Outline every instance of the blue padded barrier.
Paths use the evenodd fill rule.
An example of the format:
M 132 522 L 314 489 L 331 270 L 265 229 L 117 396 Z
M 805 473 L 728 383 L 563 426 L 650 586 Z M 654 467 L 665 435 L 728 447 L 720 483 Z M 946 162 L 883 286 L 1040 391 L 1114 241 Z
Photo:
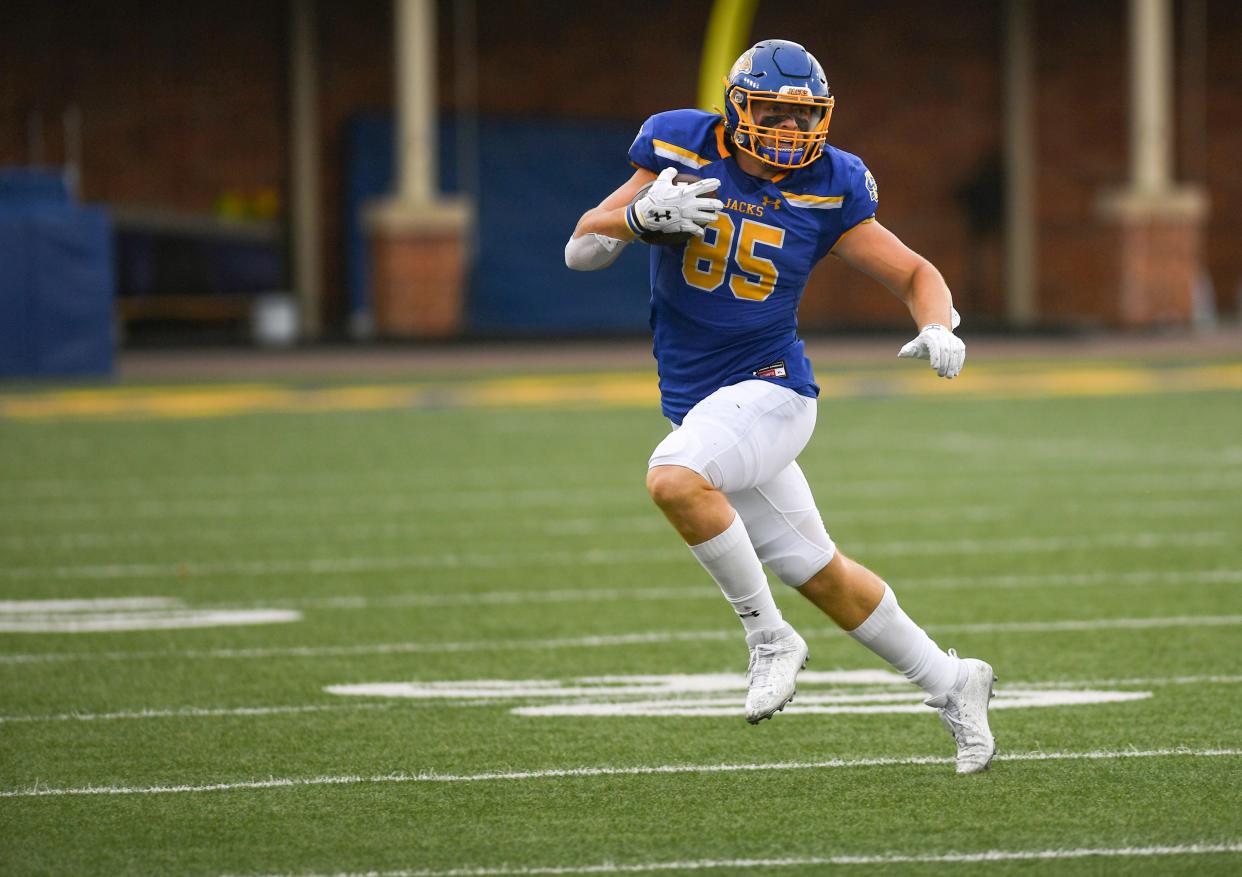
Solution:
M 114 309 L 115 288 L 110 220 L 104 209 L 39 200 L 14 207 L 11 202 L 0 204 L 0 376 L 77 375 L 107 375 L 112 372 L 115 346 Z
M 33 286 L 33 260 L 29 258 L 32 248 L 33 229 L 25 211 L 16 211 L 0 207 L 0 376 L 30 375 L 38 372 L 33 327 L 34 296 L 29 293 Z
M 72 201 L 64 176 L 58 169 L 50 168 L 5 167 L 0 169 L 0 204 L 8 206 L 26 206 L 47 205 L 69 207 Z

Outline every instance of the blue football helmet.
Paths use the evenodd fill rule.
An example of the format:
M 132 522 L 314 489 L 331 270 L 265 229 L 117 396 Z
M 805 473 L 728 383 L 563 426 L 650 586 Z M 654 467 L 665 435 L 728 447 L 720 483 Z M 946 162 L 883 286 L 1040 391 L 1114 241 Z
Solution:
M 732 143 L 739 149 L 772 166 L 787 170 L 804 167 L 819 157 L 825 144 L 834 101 L 820 63 L 802 45 L 784 40 L 765 40 L 757 43 L 738 58 L 725 80 L 725 107 L 726 129 Z M 792 120 L 796 128 L 785 125 L 786 120 Z

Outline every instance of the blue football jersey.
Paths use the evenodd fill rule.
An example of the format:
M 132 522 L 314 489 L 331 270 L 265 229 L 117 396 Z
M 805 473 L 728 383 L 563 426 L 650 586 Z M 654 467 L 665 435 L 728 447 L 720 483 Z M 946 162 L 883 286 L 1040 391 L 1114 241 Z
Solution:
M 784 385 L 805 396 L 816 397 L 820 391 L 797 331 L 797 311 L 810 271 L 846 231 L 874 217 L 879 197 L 873 177 L 857 156 L 828 146 L 814 163 L 769 181 L 746 175 L 729 155 L 723 117 L 696 110 L 677 110 L 653 115 L 643 125 L 628 153 L 632 165 L 658 173 L 667 168 L 722 181 L 715 196 L 726 205 L 702 238 L 677 247 L 650 247 L 651 319 L 664 415 L 678 425 L 692 406 L 721 387 L 756 378 Z

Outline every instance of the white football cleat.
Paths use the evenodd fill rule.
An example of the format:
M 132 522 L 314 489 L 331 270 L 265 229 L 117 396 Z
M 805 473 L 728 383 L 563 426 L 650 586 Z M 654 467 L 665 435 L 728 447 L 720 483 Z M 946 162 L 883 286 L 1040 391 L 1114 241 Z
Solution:
M 957 742 L 956 774 L 968 774 L 982 772 L 988 768 L 995 753 L 995 741 L 988 724 L 988 710 L 996 677 L 991 665 L 979 659 L 962 659 L 967 671 L 967 678 L 959 688 L 925 701 L 926 705 L 936 708 L 941 721 Z M 956 652 L 950 649 L 949 654 L 956 657 Z
M 749 688 L 746 701 L 746 719 L 751 725 L 770 718 L 794 698 L 797 673 L 805 667 L 808 659 L 808 649 L 804 639 L 787 623 L 780 628 L 757 631 L 747 635 L 746 640 L 751 653 L 748 674 Z

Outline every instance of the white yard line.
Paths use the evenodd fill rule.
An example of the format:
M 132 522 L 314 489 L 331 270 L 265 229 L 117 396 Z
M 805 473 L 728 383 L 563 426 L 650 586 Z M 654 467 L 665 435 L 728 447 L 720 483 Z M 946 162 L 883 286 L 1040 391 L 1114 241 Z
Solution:
M 334 519 L 366 514 L 414 513 L 431 509 L 491 510 L 500 507 L 538 508 L 646 502 L 646 495 L 637 476 L 633 487 L 612 487 L 550 488 L 544 487 L 457 489 L 431 493 L 413 488 L 405 493 L 370 494 L 356 490 L 340 495 L 310 493 L 300 496 L 277 496 L 265 495 L 237 498 L 229 495 L 205 498 L 120 498 L 109 501 L 75 501 L 64 503 L 31 503 L 0 506 L 0 520 L 34 522 L 105 521 L 123 517 L 128 520 L 141 519 L 260 518 L 281 517 Z
M 355 489 L 338 495 L 312 491 L 296 497 L 263 495 L 235 498 L 228 494 L 217 498 L 163 498 L 121 497 L 59 503 L 29 502 L 0 507 L 0 520 L 33 522 L 100 521 L 123 515 L 127 521 L 139 518 L 221 518 L 287 516 L 308 517 L 337 517 L 441 509 L 535 508 L 609 504 L 647 504 L 639 471 L 632 486 L 588 486 L 565 488 L 528 486 L 506 489 L 491 488 L 443 489 L 431 492 L 413 487 L 403 493 L 361 493 Z M 1066 473 L 1060 470 L 1039 474 L 1035 483 L 1043 492 L 1055 488 L 1075 494 L 1089 485 L 1094 496 L 1107 489 L 1148 494 L 1155 491 L 1231 493 L 1242 487 L 1242 472 L 1216 469 L 1199 473 Z M 843 479 L 818 476 L 812 479 L 822 500 L 843 495 L 853 497 L 851 504 L 870 498 L 891 504 L 891 497 L 911 494 L 911 479 Z M 998 491 L 997 482 L 1031 479 L 1031 472 L 1010 466 L 1002 470 L 975 473 L 973 478 L 945 482 L 941 487 L 955 497 L 979 495 L 980 482 Z
M 77 661 L 114 661 L 178 659 L 243 659 L 333 657 L 390 654 L 441 653 L 522 650 L 555 650 L 569 648 L 593 648 L 673 642 L 738 641 L 738 633 L 733 630 L 707 630 L 703 631 L 662 631 L 552 639 L 484 640 L 457 642 L 406 642 L 345 646 L 319 646 L 230 649 L 99 652 L 56 652 L 25 654 L 0 654 L 0 665 L 49 663 Z M 1242 616 L 1181 616 L 1138 618 L 1079 619 L 1037 622 L 1004 622 L 962 625 L 925 625 L 929 631 L 962 633 L 1035 632 L 1237 626 L 1242 624 Z M 804 629 L 803 636 L 813 638 L 841 636 L 835 628 Z
M 1018 681 L 1008 683 L 1015 687 L 1026 688 L 1093 688 L 1113 686 L 1145 686 L 1216 684 L 1242 684 L 1242 675 L 1188 675 L 1165 677 L 1142 677 L 1036 681 L 1032 682 Z
M 580 588 L 550 588 L 529 590 L 435 593 L 414 593 L 368 596 L 340 594 L 315 597 L 275 598 L 252 604 L 230 602 L 199 604 L 198 608 L 248 608 L 258 605 L 304 609 L 363 610 L 375 609 L 559 603 L 590 603 L 626 600 L 646 601 L 661 600 L 720 600 L 718 589 L 700 584 L 660 587 Z M 1242 584 L 1242 569 L 1081 573 L 1062 575 L 977 575 L 911 580 L 900 585 L 901 590 L 934 589 L 974 589 L 978 590 L 1065 587 L 1088 587 L 1195 584 Z
M 0 615 L 42 616 L 52 613 L 114 612 L 131 611 L 149 611 L 185 608 L 183 601 L 176 598 L 160 596 L 148 597 L 63 599 L 50 599 L 6 600 L 0 601 Z
M 714 764 L 703 765 L 680 764 L 622 767 L 611 766 L 514 771 L 498 771 L 467 774 L 448 774 L 432 772 L 387 774 L 370 776 L 344 775 L 310 777 L 272 778 L 261 780 L 168 786 L 135 786 L 35 787 L 0 791 L 0 798 L 172 794 L 317 786 L 398 783 L 464 783 L 615 776 L 698 774 L 901 766 L 950 765 L 955 759 L 942 756 L 909 756 L 794 762 Z M 1030 752 L 997 755 L 996 762 L 1082 761 L 1177 757 L 1204 758 L 1225 758 L 1242 756 L 1242 749 L 1206 749 L 1169 748 L 1148 750 L 1103 750 L 1072 752 Z
M 1104 516 L 1116 516 L 1132 520 L 1138 518 L 1211 517 L 1237 505 L 1233 496 L 1205 500 L 1174 500 L 1137 504 L 1133 502 L 1117 503 L 1102 503 L 1082 502 L 1068 509 L 1058 511 L 1059 519 L 1089 518 L 1094 520 Z M 670 526 L 660 515 L 637 514 L 608 517 L 580 517 L 568 519 L 543 519 L 542 529 L 546 534 L 560 536 L 592 535 L 621 532 L 666 532 Z M 905 521 L 945 523 L 945 516 L 941 510 L 900 506 L 880 508 L 832 509 L 824 514 L 825 522 L 831 532 L 837 525 L 844 524 Z M 991 523 L 1034 512 L 1029 503 L 970 504 L 954 513 L 954 520 Z M 237 531 L 227 531 L 236 536 Z
M 256 524 L 242 528 L 202 526 L 172 531 L 120 529 L 116 530 L 65 530 L 0 536 L 0 548 L 15 550 L 48 549 L 67 551 L 145 546 L 215 544 L 254 545 L 285 541 L 305 542 L 307 524 Z M 557 537 L 594 537 L 604 533 L 669 533 L 669 524 L 653 510 L 641 513 L 599 517 L 580 516 L 564 518 L 541 516 L 511 518 L 507 525 L 522 532 L 531 531 Z M 1202 500 L 1176 500 L 1142 503 L 1082 504 L 1058 513 L 1064 518 L 1121 517 L 1125 519 L 1216 518 L 1238 504 L 1231 496 Z M 363 538 L 478 533 L 476 519 L 393 520 L 389 512 L 373 520 L 359 520 L 357 513 L 344 516 L 330 527 L 330 539 L 344 543 Z M 833 510 L 827 520 L 830 530 L 840 524 L 901 521 L 944 522 L 944 514 L 938 510 L 902 506 L 882 508 Z M 1030 513 L 1030 504 L 1020 503 L 972 505 L 955 512 L 955 520 L 992 523 Z
M 89 497 L 127 499 L 152 495 L 162 487 L 170 493 L 214 491 L 234 495 L 245 492 L 267 494 L 279 489 L 335 486 L 346 492 L 354 492 L 361 484 L 398 485 L 415 488 L 468 484 L 479 486 L 530 477 L 530 466 L 520 464 L 489 463 L 479 466 L 459 465 L 446 469 L 360 471 L 222 472 L 206 474 L 162 473 L 93 477 L 87 485 L 79 478 L 40 476 L 8 479 L 16 497 L 39 499 L 83 496 L 85 487 L 101 491 Z M 1223 468 L 1242 464 L 1242 445 L 1228 445 L 1207 450 L 1189 450 L 1184 447 L 1127 442 L 1106 442 L 1096 438 L 1020 438 L 963 432 L 949 432 L 920 438 L 915 443 L 892 436 L 869 436 L 861 442 L 844 433 L 833 434 L 824 447 L 875 450 L 880 447 L 895 451 L 924 451 L 930 447 L 978 460 L 986 454 L 1002 459 L 1010 470 L 1016 457 L 1045 457 L 1058 465 L 1086 461 L 1117 465 L 1148 467 Z M 589 462 L 558 462 L 558 468 L 589 477 L 598 475 L 600 467 Z
M 425 491 L 434 488 L 487 487 L 501 483 L 535 487 L 540 480 L 526 464 L 489 463 L 479 466 L 459 465 L 447 468 L 336 472 L 323 471 L 276 473 L 153 474 L 140 476 L 109 476 L 84 478 L 8 478 L 12 496 L 25 500 L 81 499 L 120 502 L 204 494 L 269 496 L 281 492 L 357 495 L 359 488 L 375 487 Z M 1141 476 L 1151 476 L 1151 468 L 1219 471 L 1242 465 L 1242 445 L 1201 453 L 1182 448 L 1122 447 L 1091 440 L 1051 441 L 988 437 L 962 433 L 929 437 L 913 444 L 904 442 L 849 442 L 846 436 L 833 436 L 829 443 L 833 449 L 852 448 L 874 452 L 881 446 L 897 451 L 925 451 L 930 447 L 971 458 L 977 471 L 1014 477 L 1015 468 L 1029 469 L 1043 457 L 1061 472 L 1067 463 L 1100 463 L 1122 470 L 1104 473 L 1113 476 L 1134 475 L 1125 469 L 1136 469 Z M 588 480 L 597 479 L 601 470 L 595 463 L 559 461 L 556 468 Z M 999 461 L 994 471 L 977 464 L 988 455 Z M 875 483 L 876 479 L 835 478 L 836 483 Z M 642 459 L 634 454 L 635 471 L 642 473 Z
M 250 603 L 227 601 L 189 606 L 172 598 L 158 596 L 54 601 L 30 600 L 0 602 L 0 615 L 33 612 L 62 605 L 66 609 L 132 609 L 169 607 L 224 610 L 271 608 L 346 610 L 564 603 L 592 603 L 628 600 L 647 601 L 720 600 L 718 590 L 701 584 L 658 587 L 578 588 L 546 588 L 527 590 L 433 593 L 406 593 L 370 596 L 347 594 L 269 599 Z M 1137 585 L 1242 584 L 1242 568 L 1168 571 L 1098 572 L 1068 574 L 972 575 L 911 580 L 900 583 L 900 590 L 942 589 L 991 590 L 1035 588 L 1129 587 Z
M 977 575 L 939 577 L 924 579 L 913 578 L 900 584 L 900 589 L 1004 589 L 1105 586 L 1115 584 L 1123 585 L 1232 584 L 1242 583 L 1242 569 L 1216 569 L 1195 570 L 1145 570 L 1125 572 L 1086 572 L 1063 574 Z
M 43 715 L 0 715 L 0 723 L 31 723 L 73 721 L 95 721 L 166 718 L 248 717 L 349 710 L 350 704 L 322 704 L 320 705 L 220 708 L 187 707 L 172 709 L 153 709 L 100 713 L 93 713 L 84 711 Z M 390 703 L 360 702 L 351 706 L 357 709 L 385 709 L 391 707 Z
M 359 556 L 240 561 L 188 561 L 180 563 L 119 563 L 48 566 L 11 566 L 0 570 L 0 580 L 93 580 L 159 578 L 174 580 L 188 577 L 223 576 L 329 575 L 406 571 L 416 569 L 490 569 L 541 566 L 586 566 L 626 564 L 669 563 L 688 560 L 690 553 L 680 547 L 660 548 L 638 547 L 630 548 L 486 553 L 417 553 L 389 556 Z M 1242 543 L 1242 539 L 1234 531 L 1205 531 L 1186 533 L 1152 532 L 1121 532 L 1078 537 L 920 540 L 850 543 L 852 553 L 874 557 L 917 555 L 985 555 L 1112 548 L 1135 550 L 1151 550 L 1173 547 L 1202 547 Z
M 960 864 L 1018 861 L 1048 861 L 1093 858 L 1143 858 L 1242 853 L 1242 842 L 1232 843 L 1168 845 L 1137 847 L 1106 847 L 1030 850 L 996 850 L 913 855 L 899 854 L 811 856 L 799 857 L 728 859 L 707 859 L 655 862 L 623 863 L 606 862 L 597 864 L 572 866 L 527 866 L 467 867 L 444 870 L 424 869 L 357 872 L 336 871 L 322 874 L 305 873 L 272 875 L 266 877 L 536 877 L 540 875 L 615 874 L 703 871 L 725 869 L 757 872 L 770 868 L 820 866 L 860 866 L 912 864 Z
M 101 661 L 155 660 L 171 658 L 196 659 L 213 658 L 240 659 L 324 657 L 341 657 L 388 654 L 412 654 L 523 650 L 552 650 L 568 648 L 593 648 L 657 643 L 738 640 L 736 631 L 711 631 L 651 632 L 537 640 L 491 640 L 459 642 L 407 642 L 344 646 L 321 646 L 233 649 L 55 653 L 31 654 L 0 654 L 0 665 L 78 661 L 96 662 Z
M 78 633 L 194 629 L 225 626 L 246 626 L 290 623 L 302 620 L 302 612 L 286 609 L 216 610 L 187 609 L 171 610 L 122 612 L 83 612 L 36 614 L 32 613 L 0 614 L 0 633 Z
M 1156 629 L 1174 627 L 1242 626 L 1242 615 L 1223 616 L 1176 616 L 1164 617 L 1068 620 L 1037 622 L 1001 622 L 970 624 L 930 624 L 925 626 L 928 631 L 960 633 L 1032 632 L 1078 631 L 1116 629 Z

